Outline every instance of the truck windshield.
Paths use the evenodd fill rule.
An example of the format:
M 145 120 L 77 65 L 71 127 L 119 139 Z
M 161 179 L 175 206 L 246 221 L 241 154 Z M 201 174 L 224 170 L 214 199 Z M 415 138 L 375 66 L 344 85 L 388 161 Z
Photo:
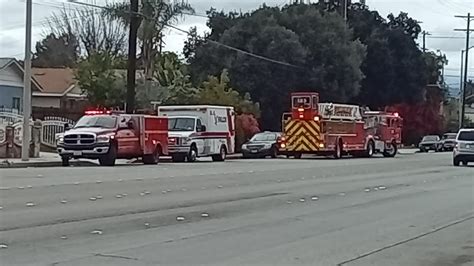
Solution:
M 116 117 L 110 116 L 83 116 L 76 124 L 73 128 L 90 128 L 94 127 L 103 128 L 109 128 L 111 129 L 116 127 Z
M 458 140 L 463 141 L 474 141 L 474 131 L 463 131 L 459 133 Z
M 294 96 L 292 100 L 293 104 L 293 108 L 304 108 L 306 109 L 311 108 L 311 98 L 307 96 Z
M 195 119 L 193 118 L 170 118 L 168 124 L 168 130 L 171 131 L 194 131 L 195 127 Z

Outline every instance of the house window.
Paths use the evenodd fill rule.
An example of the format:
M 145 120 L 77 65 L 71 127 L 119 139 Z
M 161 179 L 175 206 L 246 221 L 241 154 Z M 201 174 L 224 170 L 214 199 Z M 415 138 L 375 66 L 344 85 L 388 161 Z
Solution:
M 20 103 L 21 99 L 18 97 L 13 97 L 12 102 L 12 109 L 15 109 L 20 110 Z

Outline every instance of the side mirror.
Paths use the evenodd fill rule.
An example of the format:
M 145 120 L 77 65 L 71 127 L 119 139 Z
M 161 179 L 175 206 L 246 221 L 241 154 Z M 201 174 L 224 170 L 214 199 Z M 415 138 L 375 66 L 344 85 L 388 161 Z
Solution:
M 200 131 L 203 132 L 205 132 L 207 129 L 205 125 L 201 125 Z
M 71 125 L 69 123 L 65 123 L 64 126 L 64 131 L 70 130 L 71 129 Z

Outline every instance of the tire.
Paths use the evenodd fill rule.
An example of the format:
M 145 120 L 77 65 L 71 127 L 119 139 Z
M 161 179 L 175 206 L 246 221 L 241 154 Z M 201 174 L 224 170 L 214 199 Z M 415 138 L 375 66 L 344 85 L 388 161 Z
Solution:
M 65 167 L 70 166 L 70 157 L 66 156 L 61 156 L 62 163 L 62 167 L 63 166 Z
M 271 155 L 271 158 L 277 158 L 278 156 L 278 150 L 275 146 L 273 147 L 272 148 L 271 153 L 270 157 Z
M 197 149 L 195 145 L 193 145 L 190 150 L 186 157 L 187 161 L 190 162 L 195 162 L 197 159 L 198 154 Z
M 296 153 L 294 156 L 295 159 L 301 159 L 302 157 L 302 153 Z
M 369 140 L 368 144 L 366 148 L 366 150 L 364 154 L 364 157 L 369 158 L 373 157 L 373 156 L 375 152 L 375 144 L 373 140 Z
M 395 157 L 398 151 L 398 148 L 395 142 L 392 142 L 390 145 L 392 146 L 392 150 L 391 151 L 387 151 L 386 149 L 384 150 L 383 155 L 385 157 L 391 158 Z
M 157 147 L 154 152 L 153 154 L 144 155 L 142 159 L 143 159 L 143 163 L 147 165 L 155 165 L 159 163 L 159 161 L 160 153 L 161 153 L 159 148 Z
M 186 156 L 187 155 L 179 154 L 173 154 L 172 157 L 172 161 L 175 162 L 185 162 Z
M 462 161 L 462 165 L 464 166 L 468 166 L 468 161 Z
M 342 157 L 342 152 L 343 148 L 342 141 L 339 139 L 336 144 L 335 147 L 334 156 L 333 154 L 334 159 L 341 159 Z
M 226 146 L 221 146 L 219 154 L 215 155 L 212 155 L 212 160 L 217 162 L 221 162 L 225 161 L 227 153 L 227 151 L 225 147 Z
M 111 144 L 109 150 L 107 154 L 99 158 L 99 162 L 101 166 L 114 166 L 116 161 L 117 153 L 117 149 L 115 145 L 113 144 Z
M 453 165 L 455 166 L 459 166 L 460 164 L 460 160 L 456 158 L 453 158 Z

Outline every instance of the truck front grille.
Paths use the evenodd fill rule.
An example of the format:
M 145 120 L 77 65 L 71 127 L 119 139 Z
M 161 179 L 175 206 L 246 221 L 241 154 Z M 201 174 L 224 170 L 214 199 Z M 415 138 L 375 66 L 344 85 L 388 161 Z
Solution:
M 95 143 L 95 136 L 91 134 L 72 134 L 68 135 L 65 135 L 64 138 L 64 142 L 65 144 L 74 145 L 91 144 Z

